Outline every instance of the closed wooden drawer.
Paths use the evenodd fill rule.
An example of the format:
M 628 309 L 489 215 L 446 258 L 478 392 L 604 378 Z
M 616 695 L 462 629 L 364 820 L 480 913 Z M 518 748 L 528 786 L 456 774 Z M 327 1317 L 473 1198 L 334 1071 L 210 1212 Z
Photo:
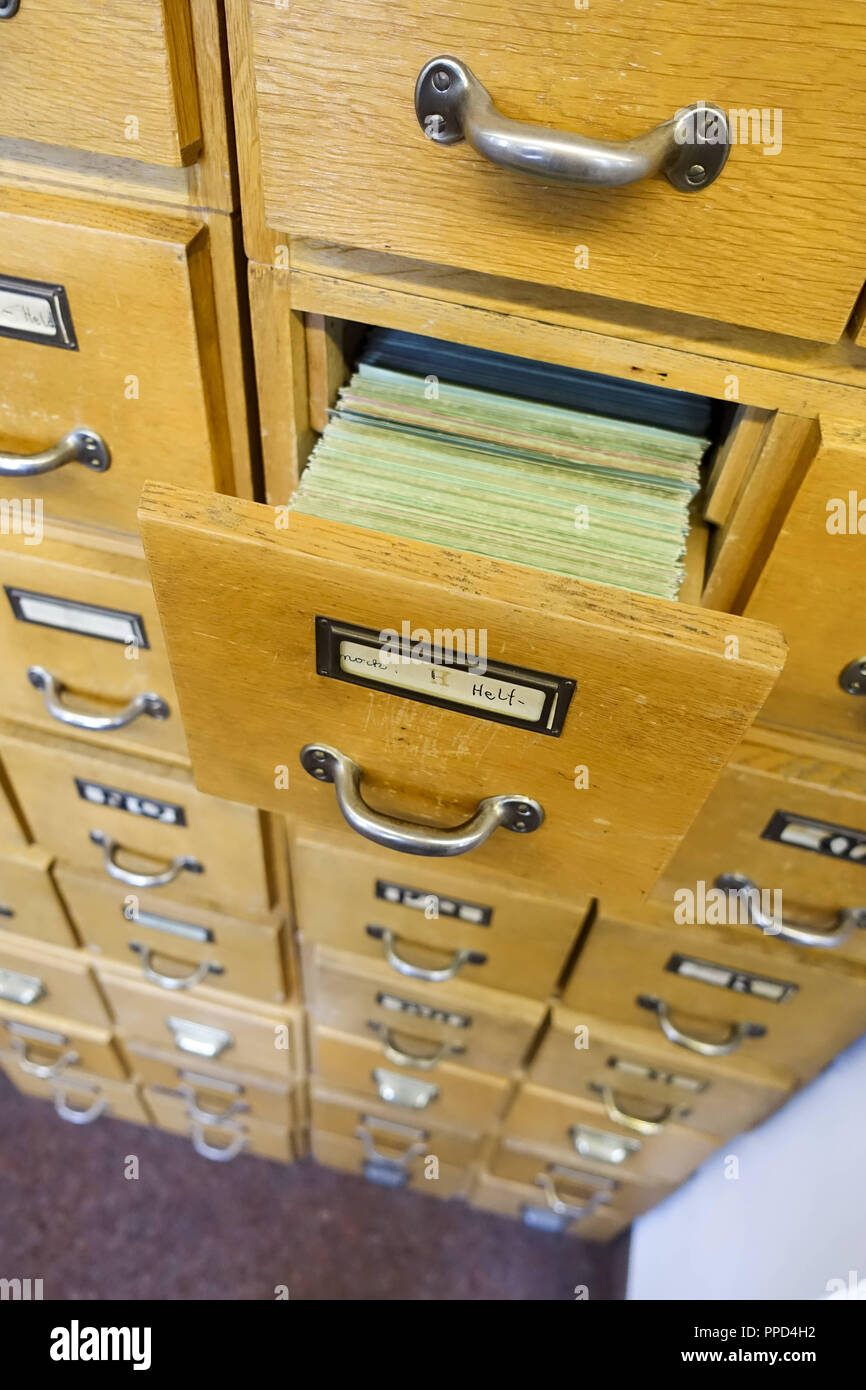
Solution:
M 792 947 L 757 936 L 747 944 L 740 933 L 704 926 L 674 926 L 670 910 L 649 905 L 631 912 L 627 921 L 610 908 L 596 921 L 562 1001 L 578 1015 L 585 1011 L 668 1037 L 681 1060 L 690 1054 L 746 1057 L 804 1080 L 814 1076 L 832 1057 L 866 1031 L 866 971 L 842 961 L 821 968 Z
M 12 14 L 2 26 L 4 87 L 7 96 L 0 119 L 0 136 L 26 139 L 173 166 L 185 165 L 196 158 L 201 137 L 188 0 L 142 0 L 134 6 L 113 0 L 28 0 L 22 4 L 3 5 Z M 98 89 L 98 100 L 89 101 L 81 86 L 84 66 Z
M 4 408 L 0 425 L 0 473 L 4 496 L 21 509 L 22 524 L 32 528 L 38 523 L 37 502 L 50 517 L 127 532 L 135 531 L 135 509 L 144 479 L 159 475 L 207 488 L 232 486 L 232 461 L 219 356 L 208 229 L 199 221 L 123 207 L 44 196 L 4 186 L 0 216 L 0 293 L 4 307 L 0 332 L 0 377 L 4 384 Z M 88 452 L 84 464 L 70 448 L 70 460 L 34 476 L 19 476 L 29 457 L 52 449 L 72 431 L 88 430 L 102 441 L 102 451 Z
M 187 762 L 186 745 L 152 591 L 143 560 L 122 551 L 96 548 L 46 533 L 37 547 L 25 536 L 5 536 L 0 550 L 0 637 L 5 655 L 0 681 L 4 712 L 10 718 L 36 729 L 63 733 L 111 748 Z
M 581 1215 L 572 1215 L 569 1210 L 553 1209 L 542 1191 L 536 1185 L 503 1180 L 483 1171 L 473 1183 L 468 1194 L 469 1203 L 476 1208 L 521 1220 L 527 1227 L 549 1233 L 573 1235 L 585 1240 L 608 1241 L 631 1224 L 631 1217 L 605 1206 L 597 1207 Z
M 579 1158 L 589 1171 L 640 1176 L 668 1183 L 678 1182 L 692 1172 L 720 1144 L 717 1138 L 672 1122 L 662 1133 L 640 1136 L 632 1126 L 612 1120 L 604 1105 L 591 1098 L 578 1098 L 547 1090 L 533 1084 L 525 1084 L 520 1089 L 503 1126 L 504 1136 L 552 1151 L 566 1162 Z
M 783 1104 L 793 1089 L 790 1076 L 777 1074 L 744 1057 L 707 1059 L 696 1054 L 671 1056 L 677 1050 L 661 1036 L 651 1035 L 643 1028 L 615 1024 L 607 1019 L 554 1007 L 553 1020 L 529 1069 L 532 1084 L 601 1102 L 609 1119 L 633 1129 L 638 1135 L 662 1133 L 671 1123 L 725 1138 L 750 1128 Z
M 67 1122 L 80 1125 L 92 1123 L 102 1118 L 114 1118 L 149 1126 L 151 1119 L 142 1101 L 138 1087 L 131 1083 L 110 1080 L 103 1076 L 80 1073 L 70 1077 L 52 1078 L 40 1077 L 21 1071 L 16 1054 L 0 1052 L 0 1065 L 20 1091 L 52 1102 L 59 1118 Z
M 567 903 L 531 894 L 519 884 L 459 867 L 439 868 L 392 852 L 358 850 L 340 834 L 313 838 L 300 832 L 292 837 L 291 854 L 294 896 L 299 928 L 307 941 L 350 951 L 384 967 L 395 985 L 422 984 L 433 994 L 448 994 L 455 982 L 506 990 L 538 999 L 546 999 L 561 973 L 590 905 L 586 895 Z
M 83 954 L 77 951 L 54 947 L 0 931 L 0 1000 L 22 1007 L 36 1018 L 45 1013 L 78 1019 L 96 1027 L 109 1025 L 110 1017 Z
M 0 733 L 0 748 L 38 841 L 65 866 L 106 876 L 132 890 L 153 891 L 172 901 L 200 903 L 217 911 L 264 913 L 270 906 L 259 815 L 248 808 L 200 794 L 185 774 L 134 759 L 95 753 L 66 741 L 33 743 Z
M 322 1165 L 358 1175 L 377 1185 L 389 1188 L 406 1188 L 442 1199 L 461 1195 L 465 1190 L 468 1180 L 468 1171 L 444 1163 L 404 1165 L 399 1158 L 392 1158 L 386 1149 L 383 1156 L 368 1157 L 361 1141 L 314 1128 L 310 1136 L 310 1146 L 313 1159 Z
M 7 846 L 23 846 L 27 841 L 20 821 L 11 798 L 11 790 L 6 780 L 2 765 L 0 765 L 0 844 Z
M 833 760 L 829 748 L 822 757 L 787 742 L 778 746 L 749 738 L 740 748 L 651 896 L 678 921 L 722 925 L 747 945 L 760 933 L 766 943 L 787 943 L 799 949 L 802 959 L 823 966 L 839 959 L 866 965 L 866 765 Z M 742 898 L 727 896 L 743 888 Z
M 479 1157 L 482 1135 L 444 1127 L 434 1116 L 403 1116 L 396 1114 L 390 1105 L 379 1100 L 369 1101 L 328 1088 L 314 1079 L 311 1089 L 311 1126 L 314 1132 L 320 1130 L 357 1141 L 364 1152 L 374 1159 L 384 1159 L 402 1163 L 411 1173 L 422 1167 L 427 1157 L 435 1157 L 442 1166 L 465 1169 Z
M 819 13 L 805 0 L 757 16 L 742 0 L 721 0 L 705 13 L 678 4 L 660 16 L 650 0 L 628 5 L 602 0 L 567 16 L 554 1 L 491 10 L 476 1 L 419 17 L 408 0 L 383 10 L 372 0 L 339 0 L 326 11 L 310 0 L 284 13 L 266 0 L 248 0 L 265 217 L 273 229 L 654 305 L 830 342 L 840 337 L 863 282 L 863 155 L 844 138 L 866 115 L 858 58 L 866 32 L 861 5 L 851 0 Z M 567 133 L 627 142 L 697 103 L 714 103 L 727 115 L 733 141 L 729 163 L 712 187 L 685 195 L 663 179 L 604 188 L 616 178 L 608 158 L 589 165 L 590 188 L 565 186 Z M 445 126 L 421 128 L 414 104 L 415 82 L 424 66 L 444 54 L 466 64 L 507 119 L 531 127 L 522 133 L 473 103 L 483 155 L 467 141 L 437 149 L 437 136 L 453 138 L 463 79 L 434 66 L 424 119 L 445 113 Z M 556 132 L 558 175 L 546 175 L 541 125 Z M 718 152 L 714 131 L 686 160 L 709 168 Z M 793 294 L 788 271 L 792 259 L 809 264 L 809 274 Z M 494 165 L 514 147 L 516 159 L 538 177 Z M 713 244 L 713 274 L 693 247 Z
M 542 1190 L 553 1212 L 562 1207 L 569 1209 L 559 1214 L 566 1217 L 572 1212 L 571 1220 L 589 1219 L 594 1211 L 604 1209 L 607 1214 L 632 1218 L 651 1208 L 671 1190 L 670 1185 L 624 1177 L 613 1177 L 590 1168 L 582 1168 L 579 1158 L 565 1164 L 543 1150 L 505 1139 L 498 1144 L 488 1164 L 491 1175 L 502 1180 L 531 1185 Z
M 127 1034 L 171 1049 L 178 1059 L 216 1061 L 233 1068 L 253 1070 L 281 1076 L 291 1075 L 297 1067 L 297 1015 L 287 1010 L 248 1012 L 195 998 L 167 999 L 164 991 L 138 982 L 130 973 L 116 966 L 100 971 L 100 981 L 118 1025 Z
M 269 508 L 151 486 L 142 501 L 142 529 L 199 786 L 293 816 L 306 827 L 341 825 L 336 795 L 363 834 L 393 848 L 450 856 L 471 846 L 471 863 L 545 888 L 559 898 L 599 892 L 614 883 L 639 893 L 651 886 L 766 696 L 784 655 L 773 629 L 695 609 L 290 512 L 283 530 Z M 413 698 L 344 664 L 362 648 L 375 666 L 387 630 L 400 635 L 408 621 L 411 631 L 472 633 L 486 653 L 481 693 L 468 665 L 460 674 L 484 709 Z M 537 717 L 491 715 L 483 693 L 522 700 Z M 725 660 L 726 640 L 737 634 L 741 660 Z M 250 669 L 268 671 L 251 702 Z M 248 737 L 226 741 L 225 730 L 242 722 Z M 177 585 L 178 567 L 203 582 Z M 415 678 L 394 662 L 401 682 Z
M 503 1111 L 511 1086 L 505 1078 L 475 1072 L 442 1061 L 432 1071 L 423 1067 L 402 1065 L 386 1053 L 381 1044 L 317 1025 L 312 1030 L 313 1070 L 324 1085 L 382 1101 L 403 1117 L 429 1113 L 443 1124 L 470 1130 L 489 1127 Z
M 225 1163 L 245 1153 L 290 1163 L 295 1157 L 290 1129 L 247 1116 L 215 1124 L 203 1123 L 189 1105 L 184 1095 L 157 1087 L 144 1087 L 143 1095 L 159 1127 L 173 1133 L 188 1136 L 196 1153 L 203 1158 Z
M 859 631 L 861 608 L 859 600 L 866 577 L 863 537 L 866 532 L 866 504 L 863 480 L 866 467 L 866 427 L 861 423 L 822 421 L 820 434 L 811 443 L 807 470 L 744 610 L 750 617 L 781 624 L 791 648 L 785 671 L 762 716 L 769 723 L 854 741 L 862 748 L 866 742 L 866 652 Z
M 540 1001 L 499 993 L 492 999 L 483 989 L 453 981 L 443 998 L 440 986 L 408 981 L 395 982 L 392 971 L 360 956 L 307 945 L 303 952 L 306 1009 L 320 1024 L 379 1041 L 385 1057 L 401 1065 L 411 1065 L 411 1059 L 422 1060 L 434 1076 L 440 1061 L 506 1076 L 520 1066 L 547 1010 Z
M 282 1127 L 293 1125 L 299 1117 L 292 1088 L 289 1082 L 258 1072 L 241 1071 L 195 1058 L 189 1058 L 189 1065 L 179 1060 L 176 1052 L 169 1052 L 151 1043 L 123 1034 L 117 1037 L 117 1044 L 130 1071 L 143 1085 L 180 1092 L 207 1122 L 246 1116 Z
M 37 1019 L 30 1018 L 25 1008 L 0 1001 L 0 1048 L 16 1069 L 25 1075 L 46 1079 L 70 1078 L 85 1073 L 126 1080 L 127 1072 L 112 1042 L 111 1032 L 105 1028 L 94 1028 L 78 1020 L 42 1015 Z
M 278 1005 L 286 1000 L 280 945 L 280 928 L 275 920 L 244 921 L 187 904 L 170 902 L 153 893 L 134 893 L 120 885 L 61 869 L 56 878 L 85 945 L 97 961 L 101 957 L 138 966 L 145 980 L 180 998 L 207 990 L 249 996 Z
M 40 847 L 0 843 L 0 926 L 18 935 L 29 937 L 58 946 L 75 948 L 78 942 L 51 875 L 52 857 Z

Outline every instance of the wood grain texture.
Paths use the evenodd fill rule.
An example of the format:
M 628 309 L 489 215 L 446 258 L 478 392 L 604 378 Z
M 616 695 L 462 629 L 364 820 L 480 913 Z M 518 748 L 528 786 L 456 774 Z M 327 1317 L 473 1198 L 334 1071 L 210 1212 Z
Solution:
M 443 996 L 442 986 L 411 980 L 396 981 L 391 968 L 348 951 L 337 951 L 312 943 L 303 949 L 305 1001 L 310 1014 L 318 1023 L 365 1038 L 386 1036 L 397 1047 L 409 1053 L 432 1056 L 443 1044 L 452 1049 L 447 1058 L 453 1065 L 507 1076 L 522 1064 L 547 1009 L 542 1001 L 498 992 L 492 996 L 485 988 L 453 980 Z
M 140 0 L 133 6 L 121 0 L 27 0 L 13 20 L 4 24 L 2 55 L 3 112 L 0 116 L 0 135 L 26 138 L 172 166 L 188 164 L 197 158 L 201 137 L 189 5 L 185 0 Z M 84 73 L 97 85 L 98 99 L 90 99 L 81 78 Z
M 366 932 L 368 923 L 386 927 L 396 933 L 400 954 L 425 969 L 446 967 L 456 949 L 469 950 L 484 958 L 482 963 L 464 963 L 459 972 L 459 983 L 497 992 L 490 1003 L 501 1017 L 512 994 L 544 1001 L 554 987 L 588 911 L 589 896 L 559 902 L 536 885 L 512 880 L 507 874 L 484 872 L 469 859 L 444 862 L 417 861 L 397 852 L 363 846 L 345 825 L 331 833 L 312 834 L 302 825 L 292 835 L 291 862 L 299 931 L 311 942 L 348 951 L 385 970 L 397 992 L 410 983 L 384 962 L 382 942 Z M 490 927 L 390 902 L 377 895 L 377 882 L 395 883 L 428 897 L 459 900 L 491 909 Z M 454 982 L 428 987 L 430 996 L 448 1000 Z M 527 920 L 533 923 L 531 934 L 526 931 Z
M 19 619 L 5 592 L 0 599 L 0 639 L 5 657 L 0 675 L 4 715 L 38 731 L 75 737 L 94 746 L 157 757 L 183 766 L 188 764 L 185 740 L 156 607 L 143 559 L 89 546 L 83 536 L 79 541 L 55 539 L 49 532 L 36 547 L 25 536 L 5 535 L 0 538 L 0 586 L 32 592 L 44 598 L 131 614 L 140 619 L 146 645 L 134 645 Z M 135 696 L 152 691 L 165 700 L 171 713 L 164 721 L 142 715 L 126 728 L 104 733 L 71 729 L 55 720 L 46 709 L 43 695 L 31 685 L 26 674 L 33 664 L 46 668 L 68 689 L 62 701 L 74 711 L 114 717 Z
M 703 496 L 703 516 L 706 521 L 716 526 L 724 523 L 736 495 L 752 468 L 771 417 L 770 412 L 751 406 L 743 405 L 736 408 L 725 435 L 710 463 Z
M 140 519 L 197 777 L 211 791 L 327 826 L 338 823 L 334 794 L 297 768 L 300 748 L 317 739 L 340 746 L 363 767 L 365 795 L 378 812 L 447 825 L 468 819 L 483 796 L 507 793 L 535 797 L 547 810 L 542 829 L 522 839 L 500 830 L 472 855 L 473 863 L 547 885 L 558 895 L 593 893 L 622 877 L 640 893 L 651 885 L 766 697 L 784 660 L 784 645 L 773 628 L 681 605 L 660 602 L 538 571 L 288 513 L 286 530 L 274 525 L 280 514 L 250 504 L 200 496 L 154 484 L 145 492 Z M 469 629 L 486 635 L 488 659 L 576 679 L 579 687 L 561 737 L 553 738 L 316 675 L 313 621 L 321 613 L 370 628 Z M 290 792 L 275 787 L 275 767 L 289 767 Z M 225 731 L 243 717 L 244 739 L 226 740 Z M 575 790 L 578 767 L 588 767 L 589 787 Z M 730 635 L 738 636 L 739 659 L 725 658 Z M 179 591 L 175 578 L 180 566 L 191 578 Z M 251 708 L 250 678 L 260 686 Z
M 313 251 L 293 244 L 293 267 L 290 273 L 292 307 L 420 333 L 624 378 L 805 415 L 823 410 L 849 416 L 863 409 L 866 353 L 847 338 L 828 346 L 751 330 L 737 330 L 715 322 L 499 278 L 424 265 L 412 270 L 410 262 L 363 254 L 316 243 Z
M 16 845 L 0 842 L 0 925 L 19 936 L 28 937 L 62 947 L 75 948 L 79 943 L 51 876 L 52 857 L 38 846 Z
M 289 281 L 287 273 L 249 263 L 249 289 L 266 499 L 276 505 L 285 504 L 293 492 L 316 437 L 311 425 L 304 319 L 302 315 L 292 309 L 289 293 Z
M 158 472 L 205 486 L 232 487 L 233 479 L 207 228 L 195 219 L 91 202 L 53 198 L 8 186 L 0 213 L 4 274 L 64 284 L 79 348 L 75 352 L 0 336 L 0 371 L 4 384 L 4 403 L 0 416 L 0 447 L 11 452 L 32 453 L 54 444 L 69 429 L 84 425 L 101 433 L 111 452 L 111 467 L 102 474 L 72 464 L 40 478 L 4 479 L 4 493 L 10 497 L 43 496 L 46 515 L 116 530 L 135 530 L 135 505 L 144 479 Z
M 862 699 L 845 693 L 837 680 L 848 663 L 863 657 L 859 597 L 866 575 L 863 535 L 866 531 L 866 516 L 856 511 L 861 501 L 866 453 L 866 427 L 860 418 L 856 423 L 821 419 L 819 440 L 805 476 L 788 511 L 771 552 L 744 610 L 757 619 L 782 622 L 790 645 L 790 659 L 778 691 L 764 713 L 769 723 L 810 732 L 822 737 L 849 739 L 863 746 L 866 741 L 866 714 Z M 841 534 L 832 517 L 842 515 Z
M 300 0 L 284 10 L 265 0 L 249 0 L 266 219 L 269 227 L 562 286 L 832 342 L 841 335 L 863 282 L 863 152 L 854 134 L 864 119 L 864 96 L 860 74 L 866 27 L 858 0 L 843 0 L 830 14 L 800 0 L 755 15 L 741 0 L 719 0 L 700 13 L 684 0 L 669 0 L 661 25 L 656 4 L 597 0 L 585 11 L 567 13 L 550 0 L 536 6 L 490 5 L 483 0 L 423 9 L 407 1 L 384 8 L 373 0 L 335 0 L 324 13 L 315 0 Z M 782 148 L 768 158 L 761 143 L 738 143 L 721 178 L 704 194 L 678 196 L 663 179 L 607 191 L 574 190 L 504 173 L 463 144 L 441 149 L 426 141 L 413 111 L 414 82 L 423 65 L 437 53 L 451 53 L 469 63 L 508 117 L 601 138 L 627 140 L 697 100 L 784 114 Z M 791 264 L 808 264 L 809 274 L 792 287 Z M 575 270 L 575 247 L 588 247 L 589 266 Z
M 778 1108 L 791 1092 L 791 1078 L 744 1058 L 705 1058 L 674 1048 L 661 1036 L 581 1012 L 577 1014 L 555 1005 L 553 1020 L 529 1069 L 529 1079 L 534 1085 L 576 1096 L 599 1099 L 601 1088 L 611 1088 L 615 1104 L 628 1113 L 659 1119 L 669 1111 L 676 1123 L 724 1138 L 744 1132 Z
M 2 755 L 39 842 L 63 864 L 103 876 L 103 850 L 89 839 L 92 828 L 103 831 L 121 845 L 120 858 L 124 867 L 148 874 L 163 871 L 177 855 L 190 855 L 203 865 L 203 873 L 181 872 L 174 882 L 157 892 L 166 900 L 196 902 L 213 910 L 260 913 L 269 908 L 259 816 L 248 808 L 199 794 L 184 773 L 156 763 L 93 750 L 66 740 L 44 738 L 38 743 L 17 736 L 23 731 L 6 725 L 0 732 Z M 87 800 L 79 794 L 75 778 L 132 793 L 137 797 L 183 808 L 186 823 L 173 823 Z
M 14 795 L 5 770 L 0 764 L 0 845 L 17 848 L 26 845 L 29 837 L 25 830 L 19 806 Z
M 724 1041 L 732 1024 L 745 1021 L 766 1027 L 765 1036 L 745 1038 L 735 1054 L 805 1081 L 816 1075 L 834 1056 L 866 1031 L 866 972 L 846 962 L 803 961 L 802 953 L 756 931 L 748 941 L 728 927 L 674 925 L 671 901 L 627 906 L 613 895 L 602 905 L 563 997 L 563 1004 L 577 1014 L 589 1013 L 639 1028 L 660 1038 L 657 1014 L 637 1004 L 641 995 L 655 996 L 667 1002 L 679 1027 L 708 1042 Z M 706 962 L 797 986 L 797 992 L 781 1003 L 684 977 L 665 968 L 676 953 Z M 687 1066 L 692 1054 L 684 1045 L 668 1044 L 674 1065 Z

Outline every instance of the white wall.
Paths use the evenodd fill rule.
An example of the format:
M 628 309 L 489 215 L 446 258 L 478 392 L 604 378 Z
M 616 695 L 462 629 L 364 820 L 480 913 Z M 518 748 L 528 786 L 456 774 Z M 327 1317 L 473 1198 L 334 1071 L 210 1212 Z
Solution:
M 866 1037 L 834 1061 L 830 1068 L 758 1129 L 724 1144 L 676 1194 L 634 1224 L 627 1295 L 628 1299 L 821 1299 L 842 1286 L 855 1288 L 866 1275 Z M 739 1178 L 725 1177 L 729 1156 L 739 1160 Z M 866 1283 L 858 1295 L 866 1297 Z

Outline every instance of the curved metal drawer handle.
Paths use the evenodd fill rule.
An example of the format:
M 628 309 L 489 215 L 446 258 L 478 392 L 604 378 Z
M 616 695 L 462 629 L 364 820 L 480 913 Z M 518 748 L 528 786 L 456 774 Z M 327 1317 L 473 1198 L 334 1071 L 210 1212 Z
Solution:
M 461 1045 L 445 1041 L 431 1052 L 414 1053 L 398 1046 L 395 1031 L 375 1020 L 368 1020 L 368 1026 L 382 1037 L 384 1056 L 390 1061 L 398 1065 L 411 1067 L 417 1070 L 428 1070 L 434 1068 L 447 1057 L 461 1054 L 466 1050 Z
M 236 1116 L 248 1113 L 250 1108 L 248 1103 L 244 1101 L 232 1101 L 222 1112 L 210 1111 L 202 1105 L 194 1088 L 185 1083 L 178 1087 L 179 1094 L 185 1099 L 187 1113 L 192 1120 L 203 1126 L 213 1126 L 218 1127 L 224 1125 Z
M 105 1112 L 109 1104 L 108 1096 L 97 1094 L 91 1105 L 84 1110 L 69 1104 L 65 1087 L 54 1087 L 54 1107 L 59 1117 L 66 1122 L 81 1125 L 91 1124 Z
M 178 856 L 170 862 L 166 869 L 155 874 L 143 874 L 124 869 L 117 863 L 117 857 L 122 848 L 118 842 L 108 835 L 98 830 L 91 830 L 90 835 L 91 841 L 103 849 L 103 866 L 107 874 L 114 879 L 127 885 L 142 888 L 157 888 L 170 884 L 185 870 L 194 873 L 203 873 L 203 866 L 191 856 Z
M 170 711 L 168 704 L 157 693 L 149 692 L 137 695 L 115 716 L 98 716 L 75 712 L 62 705 L 62 697 L 67 688 L 65 684 L 42 666 L 33 666 L 28 669 L 27 676 L 32 686 L 43 693 L 45 707 L 49 715 L 60 723 L 76 728 L 99 732 L 106 732 L 123 728 L 144 714 L 160 721 L 168 718 Z
M 150 982 L 164 989 L 174 991 L 182 991 L 193 988 L 204 981 L 210 973 L 222 974 L 221 967 L 210 962 L 202 962 L 192 968 L 188 974 L 180 976 L 167 975 L 157 970 L 153 964 L 155 953 L 152 948 L 137 942 L 129 942 L 130 948 L 141 956 L 142 974 Z
M 11 19 L 19 10 L 20 0 L 0 0 L 0 20 Z
M 866 908 L 841 909 L 837 914 L 834 925 L 827 931 L 816 931 L 790 923 L 776 921 L 763 912 L 761 905 L 761 890 L 755 882 L 743 875 L 735 873 L 725 873 L 716 878 L 714 886 L 726 892 L 734 892 L 746 906 L 749 922 L 760 929 L 766 934 L 775 936 L 788 943 L 811 948 L 835 948 L 847 942 L 856 929 L 866 927 Z
M 591 1215 L 600 1207 L 608 1203 L 610 1199 L 610 1190 L 600 1189 L 588 1197 L 586 1201 L 578 1205 L 573 1205 L 560 1196 L 557 1186 L 555 1173 L 548 1170 L 540 1173 L 536 1177 L 535 1182 L 544 1192 L 548 1206 L 556 1215 L 565 1219 L 575 1221 L 584 1219 Z
M 649 1120 L 636 1116 L 625 1110 L 617 1100 L 616 1093 L 611 1087 L 604 1085 L 600 1087 L 600 1094 L 608 1116 L 612 1121 L 639 1133 L 646 1134 L 657 1134 L 664 1130 L 674 1114 L 675 1107 L 671 1105 L 663 1107 L 658 1119 Z
M 449 965 L 438 969 L 429 969 L 414 965 L 399 954 L 396 948 L 398 938 L 392 930 L 386 928 L 381 931 L 383 953 L 388 964 L 396 971 L 406 977 L 430 983 L 442 983 L 453 979 L 465 964 L 472 962 L 475 954 L 472 950 L 461 948 L 454 951 Z
M 232 1133 L 234 1137 L 230 1144 L 214 1146 L 208 1143 L 204 1134 L 204 1126 L 193 1120 L 191 1128 L 191 1138 L 194 1149 L 201 1156 L 211 1161 L 220 1162 L 227 1162 L 237 1157 L 247 1143 L 247 1135 L 244 1131 L 233 1129 L 226 1125 L 226 1132 Z
M 305 770 L 318 780 L 334 783 L 338 806 L 345 820 L 359 834 L 386 848 L 410 854 L 441 857 L 460 855 L 478 847 L 499 827 L 526 833 L 536 830 L 544 821 L 543 808 L 532 799 L 516 795 L 502 795 L 484 798 L 471 818 L 457 827 L 449 829 L 430 827 L 396 819 L 374 811 L 364 801 L 361 791 L 362 769 L 350 758 L 328 745 L 307 744 L 301 751 L 300 760 Z
M 18 1038 L 11 1038 L 11 1047 L 17 1055 L 17 1063 L 21 1070 L 28 1074 L 43 1080 L 59 1078 L 67 1067 L 75 1065 L 80 1061 L 79 1053 L 72 1049 L 66 1050 L 53 1063 L 39 1063 L 31 1060 L 28 1042 Z
M 425 1131 L 416 1130 L 411 1131 L 406 1127 L 394 1125 L 389 1127 L 396 1136 L 401 1130 L 406 1137 L 410 1137 L 411 1141 L 403 1151 L 396 1155 L 384 1153 L 377 1148 L 375 1138 L 367 1123 L 362 1121 L 355 1129 L 355 1137 L 361 1141 L 365 1160 L 369 1162 L 389 1163 L 407 1168 L 412 1160 L 424 1154 L 427 1148 L 428 1136 Z M 421 1135 L 416 1139 L 411 1139 L 412 1134 Z
M 463 62 L 451 56 L 440 56 L 427 63 L 417 78 L 414 109 L 427 137 L 440 144 L 452 144 L 466 138 L 476 151 L 500 167 L 583 188 L 608 188 L 626 185 L 663 173 L 679 192 L 696 192 L 708 187 L 721 174 L 730 150 L 730 133 L 723 109 L 701 101 L 680 110 L 673 118 L 636 137 L 622 142 L 601 140 L 510 119 L 499 111 L 487 89 Z
M 77 462 L 97 472 L 105 472 L 110 466 L 110 454 L 107 446 L 100 436 L 93 431 L 85 428 L 80 428 L 67 433 L 52 448 L 30 455 L 22 455 L 0 452 L 0 476 L 17 477 L 35 476 L 51 472 L 71 462 Z
M 653 1005 L 661 1030 L 668 1040 L 703 1056 L 712 1057 L 726 1056 L 736 1052 L 746 1039 L 755 1036 L 753 1025 L 746 1023 L 731 1023 L 726 1041 L 717 1044 L 705 1042 L 683 1031 L 673 1021 L 670 1008 L 664 1000 L 657 999 Z

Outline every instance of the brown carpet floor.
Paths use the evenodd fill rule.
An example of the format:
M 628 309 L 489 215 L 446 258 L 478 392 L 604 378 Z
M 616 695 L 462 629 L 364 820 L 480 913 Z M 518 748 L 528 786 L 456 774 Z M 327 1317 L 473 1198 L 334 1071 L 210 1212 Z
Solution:
M 81 1128 L 61 1122 L 47 1103 L 19 1094 L 0 1072 L 0 1278 L 43 1278 L 45 1299 L 272 1300 L 276 1286 L 286 1285 L 293 1300 L 572 1300 L 576 1285 L 586 1285 L 592 1300 L 623 1298 L 628 1244 L 624 1236 L 608 1247 L 534 1232 L 508 1220 L 412 1193 L 379 1190 L 362 1180 L 314 1165 L 310 1160 L 288 1166 L 243 1157 L 223 1166 L 195 1157 L 186 1140 L 108 1119 Z M 128 1155 L 139 1157 L 139 1179 L 123 1177 Z

